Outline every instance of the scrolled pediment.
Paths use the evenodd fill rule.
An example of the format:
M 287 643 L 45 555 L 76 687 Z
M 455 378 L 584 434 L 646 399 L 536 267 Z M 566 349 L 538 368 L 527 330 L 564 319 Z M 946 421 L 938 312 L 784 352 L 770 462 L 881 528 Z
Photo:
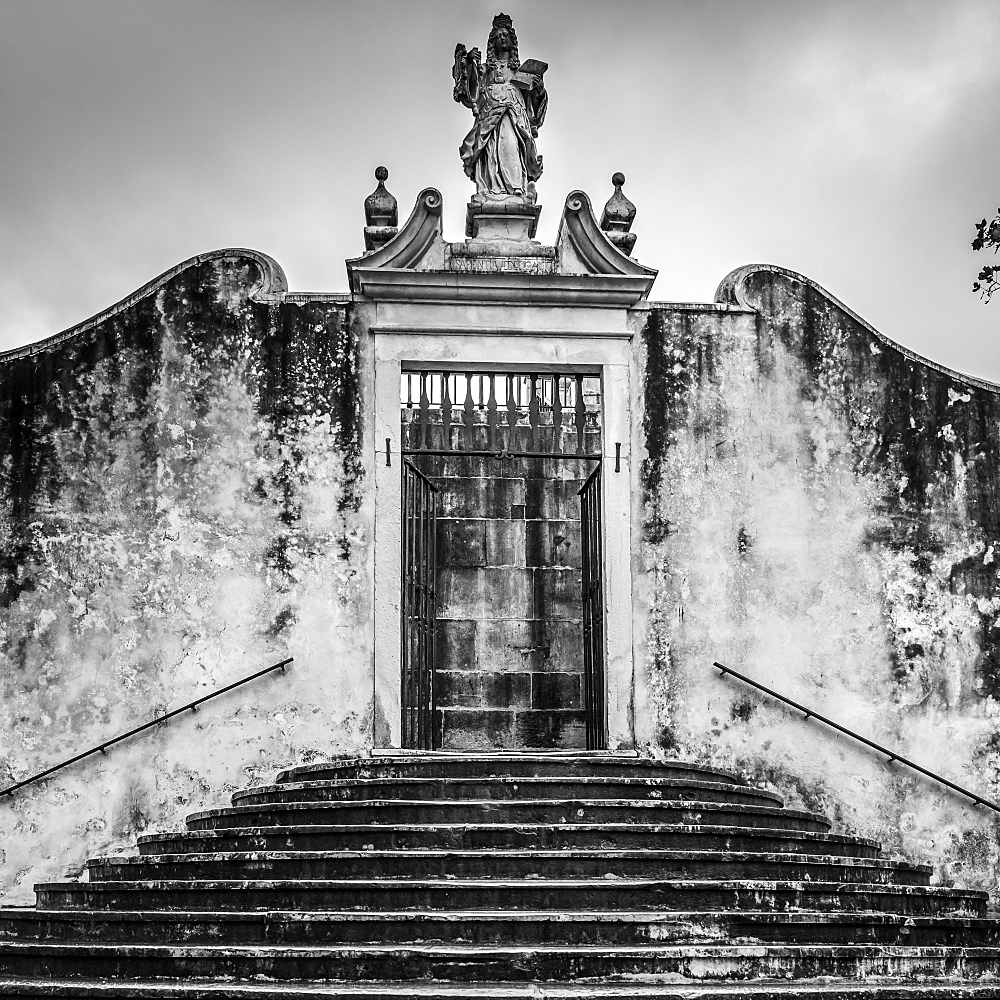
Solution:
M 567 196 L 556 239 L 561 272 L 599 275 L 647 277 L 651 286 L 658 272 L 642 265 L 616 248 L 599 226 L 589 198 L 585 192 L 576 189 Z
M 414 270 L 439 269 L 443 267 L 442 214 L 442 195 L 436 188 L 425 188 L 418 196 L 413 210 L 404 225 L 395 236 L 376 251 L 346 261 L 351 290 L 356 293 L 362 291 L 359 273 L 386 269 L 397 270 Z M 434 254 L 433 248 L 437 242 L 441 253 Z

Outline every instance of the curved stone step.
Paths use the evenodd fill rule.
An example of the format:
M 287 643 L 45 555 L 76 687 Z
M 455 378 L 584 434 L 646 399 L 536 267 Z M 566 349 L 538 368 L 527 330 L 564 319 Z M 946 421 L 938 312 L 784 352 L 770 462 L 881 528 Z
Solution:
M 477 778 L 435 777 L 345 778 L 280 783 L 238 790 L 230 797 L 234 805 L 267 804 L 279 802 L 314 802 L 333 801 L 360 802 L 390 800 L 428 801 L 433 800 L 616 800 L 693 800 L 782 806 L 783 797 L 770 791 L 725 782 L 663 777 L 500 777 L 492 776 Z
M 861 912 L 853 913 L 822 913 L 807 912 L 781 912 L 733 913 L 726 916 L 727 933 L 735 940 L 757 943 L 895 944 L 912 946 L 993 947 L 1000 945 L 1000 921 L 989 917 L 956 917 L 942 916 L 926 917 L 901 914 Z
M 8 1000 L 34 1000 L 39 997 L 88 998 L 92 1000 L 283 1000 L 794 1000 L 1000 1000 L 1000 985 L 989 982 L 962 982 L 954 979 L 901 982 L 866 980 L 801 979 L 791 983 L 779 980 L 727 983 L 696 982 L 679 977 L 665 978 L 657 982 L 524 983 L 479 981 L 474 983 L 374 982 L 359 984 L 285 980 L 279 983 L 260 981 L 239 983 L 190 977 L 183 980 L 113 980 L 103 976 L 87 980 L 46 977 L 0 979 L 0 995 Z
M 880 913 L 841 913 L 742 911 L 735 912 L 595 911 L 335 911 L 207 911 L 119 911 L 43 910 L 0 908 L 0 940 L 150 943 L 217 944 L 222 941 L 240 944 L 290 944 L 411 943 L 423 941 L 499 944 L 601 944 L 752 943 L 942 945 L 952 947 L 997 947 L 1000 943 L 1000 922 L 988 918 L 920 917 Z
M 981 892 L 933 887 L 790 881 L 640 879 L 618 878 L 586 879 L 442 879 L 300 880 L 248 880 L 71 882 L 36 885 L 37 904 L 40 909 L 216 910 L 293 909 L 396 909 L 419 910 L 512 909 L 567 910 L 594 909 L 721 910 L 766 910 L 871 911 L 920 915 L 943 914 L 984 917 L 988 895 Z
M 458 824 L 306 826 L 276 826 L 235 829 L 185 831 L 142 835 L 137 840 L 140 855 L 203 853 L 208 851 L 453 849 L 461 850 L 519 848 L 526 849 L 609 848 L 627 849 L 728 850 L 822 854 L 841 857 L 878 858 L 881 852 L 877 840 L 803 830 L 761 829 L 737 826 L 637 824 Z
M 151 945 L 2 942 L 0 946 L 0 974 L 42 976 L 184 977 L 191 976 L 359 981 L 392 979 L 399 981 L 435 979 L 471 982 L 481 980 L 532 981 L 670 976 L 693 980 L 838 977 L 890 977 L 895 978 L 996 976 L 1000 970 L 1000 955 L 995 948 L 962 948 L 850 945 L 795 945 L 769 946 L 736 944 L 603 946 L 579 945 L 490 946 L 426 943 L 393 946 L 356 944 L 346 947 L 312 945 Z
M 351 756 L 328 762 L 300 765 L 280 771 L 276 779 L 278 783 L 344 778 L 380 778 L 404 776 L 433 778 L 532 777 L 632 777 L 639 775 L 668 778 L 691 778 L 745 785 L 746 781 L 729 770 L 685 761 L 658 761 L 606 751 L 584 752 L 579 751 L 532 753 L 455 753 L 431 752 L 370 756 Z
M 882 859 L 837 859 L 818 855 L 764 854 L 751 852 L 582 850 L 469 851 L 259 852 L 98 858 L 87 861 L 89 881 L 193 880 L 375 878 L 527 878 L 536 876 L 565 879 L 569 877 L 600 878 L 610 875 L 630 878 L 794 880 L 876 884 L 929 885 L 932 867 Z
M 90 882 L 39 885 L 36 910 L 0 910 L 0 997 L 23 996 L 314 996 L 385 998 L 618 997 L 845 998 L 988 997 L 972 977 L 1000 975 L 1000 922 L 984 918 L 987 894 L 927 886 L 929 868 L 882 859 L 874 841 L 831 835 L 825 817 L 777 805 L 780 798 L 715 769 L 606 753 L 380 754 L 288 769 L 273 785 L 237 791 L 234 806 L 192 814 L 188 831 L 144 836 L 138 858 L 109 857 L 89 863 Z M 183 977 L 201 983 L 195 994 L 180 980 L 150 985 L 152 976 Z M 98 978 L 109 972 L 123 977 L 126 993 Z M 244 980 L 206 986 L 205 975 Z M 304 976 L 342 979 L 338 984 L 302 982 Z M 927 976 L 950 991 L 934 994 Z
M 193 813 L 186 818 L 188 829 L 208 829 L 317 823 L 373 824 L 482 822 L 505 823 L 611 823 L 622 822 L 699 824 L 705 822 L 727 825 L 829 831 L 831 823 L 820 815 L 799 810 L 758 805 L 741 805 L 698 800 L 686 801 L 620 800 L 495 800 L 491 801 L 451 800 L 412 801 L 404 800 L 375 800 L 363 803 L 324 802 L 314 803 L 276 803 L 266 806 L 231 806 Z

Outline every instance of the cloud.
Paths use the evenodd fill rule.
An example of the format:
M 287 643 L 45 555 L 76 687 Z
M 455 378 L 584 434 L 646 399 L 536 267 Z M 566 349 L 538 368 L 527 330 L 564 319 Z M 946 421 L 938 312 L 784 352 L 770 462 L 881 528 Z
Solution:
M 832 8 L 789 68 L 789 91 L 801 109 L 800 123 L 827 147 L 835 142 L 843 143 L 842 150 L 857 157 L 893 153 L 903 158 L 942 130 L 977 90 L 984 98 L 1000 86 L 1000 69 L 995 58 L 1000 41 L 1000 22 L 995 5 L 957 3 L 929 5 L 897 4 L 868 5 L 862 32 L 857 23 L 858 5 L 842 5 Z
M 726 270 L 753 259 L 802 268 L 891 335 L 945 362 L 1000 376 L 999 311 L 980 308 L 970 290 L 975 271 L 964 229 L 996 207 L 1000 133 L 994 126 L 1000 99 L 1000 4 L 985 1 L 804 4 L 787 0 L 615 3 L 508 0 L 524 54 L 549 61 L 550 112 L 538 143 L 545 158 L 539 238 L 553 240 L 566 193 L 581 186 L 601 211 L 613 170 L 625 170 L 628 194 L 637 205 L 638 256 L 661 271 L 653 294 L 660 299 L 706 300 Z M 404 218 L 421 188 L 431 184 L 443 191 L 446 238 L 461 239 L 469 187 L 455 152 L 471 116 L 451 100 L 450 68 L 455 41 L 484 46 L 495 2 L 255 2 L 169 0 L 159 3 L 34 1 L 0 4 L 0 223 L 0 350 L 78 323 L 194 253 L 223 246 L 250 245 L 277 257 L 295 289 L 344 290 L 344 259 L 362 252 L 362 199 L 374 188 L 373 167 L 385 163 Z

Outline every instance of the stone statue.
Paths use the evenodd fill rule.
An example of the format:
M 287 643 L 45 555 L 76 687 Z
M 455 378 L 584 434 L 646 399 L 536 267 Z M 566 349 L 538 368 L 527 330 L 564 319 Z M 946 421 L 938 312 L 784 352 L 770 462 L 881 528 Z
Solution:
M 455 100 L 474 110 L 476 122 L 459 149 L 466 174 L 477 184 L 472 204 L 502 202 L 535 205 L 535 182 L 542 174 L 542 158 L 537 152 L 535 139 L 545 117 L 548 99 L 542 79 L 548 64 L 535 60 L 519 61 L 517 37 L 510 16 L 500 12 L 494 19 L 488 41 L 485 70 L 481 65 L 481 55 L 477 47 L 468 52 L 460 42 L 456 47 L 453 72 Z

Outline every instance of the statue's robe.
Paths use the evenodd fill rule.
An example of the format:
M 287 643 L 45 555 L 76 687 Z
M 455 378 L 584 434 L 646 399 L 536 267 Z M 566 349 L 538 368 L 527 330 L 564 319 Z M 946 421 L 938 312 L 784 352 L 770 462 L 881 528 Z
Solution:
M 482 197 L 526 196 L 528 182 L 537 180 L 542 172 L 542 158 L 538 153 L 533 135 L 532 120 L 526 100 L 526 93 L 510 82 L 511 72 L 504 66 L 497 66 L 484 81 L 479 97 L 476 123 L 459 148 L 466 174 L 476 182 L 478 192 Z M 545 95 L 542 90 L 538 100 L 545 101 Z

